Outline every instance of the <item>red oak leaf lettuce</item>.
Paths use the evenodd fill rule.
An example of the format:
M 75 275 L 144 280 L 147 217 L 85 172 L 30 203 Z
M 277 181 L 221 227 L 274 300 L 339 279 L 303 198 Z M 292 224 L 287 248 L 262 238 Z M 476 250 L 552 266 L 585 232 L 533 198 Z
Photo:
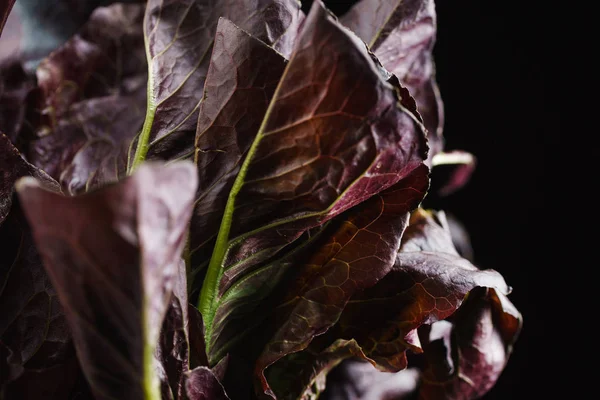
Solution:
M 438 23 L 433 0 L 359 0 L 338 20 L 320 0 L 313 1 L 307 15 L 297 0 L 159 0 L 107 6 L 111 1 L 86 0 L 79 6 L 63 1 L 56 3 L 57 15 L 75 16 L 39 47 L 54 43 L 52 53 L 15 55 L 0 64 L 0 146 L 0 240 L 5 250 L 0 255 L 0 397 L 36 399 L 228 400 L 389 399 L 476 399 L 489 392 L 504 369 L 522 327 L 522 315 L 507 298 L 511 290 L 499 272 L 475 266 L 467 232 L 440 208 L 426 206 L 430 193 L 442 198 L 465 186 L 477 162 L 474 156 L 462 151 L 446 151 L 443 134 L 443 103 L 436 83 L 433 53 Z M 26 41 L 47 31 L 51 18 L 35 29 L 33 2 L 23 2 Z M 15 1 L 0 1 L 0 33 Z
M 271 45 L 284 55 L 288 55 L 302 17 L 299 3 L 295 0 L 179 0 L 172 1 L 148 0 L 146 7 L 144 30 L 149 69 L 147 114 L 135 157 L 138 162 L 146 157 L 163 159 L 184 158 L 192 155 L 199 110 L 219 18 L 226 18 L 260 40 Z
M 27 217 L 32 227 L 35 241 L 59 298 L 65 306 L 67 318 L 82 367 L 97 399 L 122 398 L 143 399 L 159 390 L 154 355 L 162 324 L 178 276 L 181 250 L 184 244 L 185 230 L 191 211 L 193 196 L 197 184 L 193 167 L 188 163 L 168 166 L 156 165 L 144 166 L 133 176 L 119 183 L 83 196 L 67 197 L 42 189 L 36 180 L 19 181 L 18 190 Z M 50 205 L 54 212 L 45 212 Z
M 306 399 L 327 387 L 324 382 L 326 373 L 343 360 L 351 360 L 346 368 L 343 363 L 331 390 L 343 399 L 386 399 L 390 393 L 403 393 L 408 395 L 415 391 L 423 399 L 476 398 L 485 393 L 495 382 L 503 369 L 521 328 L 521 315 L 505 296 L 511 290 L 496 271 L 478 269 L 456 252 L 443 213 L 433 213 L 420 209 L 412 214 L 410 224 L 406 230 L 392 270 L 374 286 L 354 295 L 344 309 L 337 324 L 326 333 L 313 341 L 305 351 L 288 356 L 267 370 L 267 376 L 280 391 L 276 393 L 278 399 Z M 357 368 L 357 359 L 384 373 L 400 373 L 404 376 L 396 380 L 389 375 L 369 374 L 372 380 L 362 384 L 349 381 L 351 368 L 367 369 L 366 365 Z M 404 373 L 409 366 L 407 350 L 414 354 L 424 354 L 427 361 L 424 370 L 415 375 L 418 370 L 412 368 L 409 376 Z M 382 379 L 388 381 L 386 391 L 368 390 L 371 384 Z M 446 341 L 441 345 L 437 327 L 446 327 L 442 336 Z M 359 397 L 369 394 L 375 397 Z M 450 364 L 446 361 L 455 358 Z
M 427 152 L 422 124 L 401 105 L 399 90 L 388 83 L 362 42 L 339 24 L 320 3 L 316 2 L 306 20 L 258 131 L 249 133 L 254 135 L 241 166 L 235 160 L 243 149 L 232 152 L 235 179 L 220 181 L 230 187 L 222 195 L 227 196 L 224 209 L 218 211 L 222 216 L 214 248 L 203 284 L 199 305 L 204 318 L 209 361 L 212 365 L 225 355 L 227 349 L 242 338 L 236 323 L 242 323 L 248 313 L 254 312 L 253 323 L 257 323 L 257 305 L 275 286 L 289 267 L 289 257 L 332 218 L 397 184 L 402 187 L 402 180 L 414 173 L 427 184 L 427 168 L 421 169 Z M 403 198 L 390 203 L 404 203 L 408 207 L 397 215 L 410 211 L 411 200 Z M 419 183 L 415 197 L 424 196 L 425 190 Z M 204 230 L 204 234 L 209 240 L 211 232 Z M 218 134 L 220 130 L 213 130 L 209 134 Z M 206 153 L 197 153 L 200 159 Z

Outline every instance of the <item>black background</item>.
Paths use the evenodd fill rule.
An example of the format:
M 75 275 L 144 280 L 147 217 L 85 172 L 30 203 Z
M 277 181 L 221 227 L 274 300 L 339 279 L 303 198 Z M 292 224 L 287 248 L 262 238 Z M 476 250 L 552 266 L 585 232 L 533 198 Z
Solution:
M 476 265 L 481 268 L 491 268 L 500 272 L 514 289 L 509 298 L 524 316 L 523 329 L 506 368 L 496 384 L 483 399 L 564 398 L 557 390 L 566 376 L 556 354 L 570 350 L 560 345 L 564 337 L 556 327 L 561 319 L 551 299 L 557 296 L 548 286 L 548 275 L 552 274 L 552 243 L 548 220 L 562 218 L 560 213 L 550 214 L 546 207 L 547 149 L 559 139 L 560 115 L 557 110 L 550 111 L 550 105 L 557 102 L 557 92 L 551 87 L 545 50 L 554 45 L 554 35 L 544 8 L 532 1 L 508 2 L 465 0 L 437 0 L 436 5 L 438 20 L 438 34 L 434 51 L 438 82 L 445 107 L 444 132 L 447 150 L 460 149 L 474 154 L 478 159 L 477 167 L 468 186 L 442 200 L 445 210 L 463 222 L 471 236 Z M 355 2 L 330 0 L 324 3 L 337 14 L 341 14 Z

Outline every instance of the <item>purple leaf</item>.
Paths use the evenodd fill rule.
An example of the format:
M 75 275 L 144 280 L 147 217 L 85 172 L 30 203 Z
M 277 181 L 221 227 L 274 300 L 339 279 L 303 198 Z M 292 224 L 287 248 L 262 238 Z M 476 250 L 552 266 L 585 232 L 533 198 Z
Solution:
M 161 386 L 163 399 L 184 399 L 185 387 L 185 380 L 184 375 L 189 369 L 190 362 L 189 339 L 189 307 L 187 291 L 186 268 L 183 259 L 179 263 L 178 270 L 174 278 L 173 289 L 169 305 L 166 311 L 158 341 L 155 354 L 161 373 Z
M 492 270 L 480 270 L 458 255 L 452 245 L 452 239 L 443 215 L 418 209 L 412 216 L 409 226 L 404 233 L 401 246 L 396 258 L 395 264 L 389 273 L 373 286 L 355 294 L 345 305 L 336 324 L 320 336 L 316 336 L 306 349 L 289 355 L 274 363 L 266 371 L 266 375 L 278 398 L 300 398 L 298 389 L 307 390 L 315 381 L 317 375 L 325 379 L 326 369 L 322 369 L 318 361 L 323 351 L 341 340 L 354 341 L 358 350 L 350 354 L 339 354 L 336 362 L 348 359 L 367 361 L 380 371 L 394 373 L 405 370 L 408 366 L 407 351 L 419 354 L 428 352 L 427 343 L 423 344 L 419 334 L 429 326 L 438 322 L 448 323 L 460 320 L 461 316 L 475 315 L 468 303 L 465 310 L 461 311 L 464 302 L 477 294 L 481 288 L 488 288 L 503 299 L 510 290 L 501 275 Z M 501 301 L 506 312 L 501 314 L 499 325 L 506 345 L 512 345 L 520 328 L 520 314 L 508 303 Z M 465 349 L 479 348 L 484 355 L 495 354 L 498 350 L 497 341 L 486 341 L 489 335 L 468 334 L 461 343 Z M 384 395 L 398 391 L 405 393 L 408 389 L 402 379 L 395 380 L 389 374 L 384 378 L 374 373 L 372 379 L 385 379 L 390 385 L 381 397 L 376 397 L 378 392 L 370 392 L 374 399 L 385 399 Z M 504 367 L 505 357 L 500 358 L 501 363 L 493 362 L 486 367 L 482 361 L 491 359 L 484 356 L 478 359 L 482 372 L 482 379 L 489 375 L 484 370 L 490 370 L 496 373 Z M 294 390 L 286 389 L 290 377 L 309 377 L 296 380 Z M 431 355 L 436 358 L 435 365 L 444 365 L 437 350 Z M 465 326 L 467 330 L 477 326 L 470 320 Z M 481 379 L 477 386 L 479 390 L 486 381 Z M 306 321 L 310 321 L 312 314 L 308 314 Z M 312 371 L 308 376 L 302 371 Z M 445 382 L 442 376 L 438 382 Z M 403 386 L 394 386 L 394 382 Z M 449 392 L 453 385 L 449 383 Z
M 449 322 L 436 323 L 429 327 L 423 327 L 422 340 L 426 363 L 421 386 L 419 392 L 419 399 L 433 400 L 474 399 L 480 398 L 491 389 L 504 369 L 509 358 L 522 326 L 522 317 L 505 295 L 491 288 L 478 287 L 472 290 L 464 303 Z
M 305 265 L 298 265 L 300 272 L 293 277 L 297 287 L 289 290 L 288 298 L 280 307 L 278 318 L 284 321 L 278 325 L 276 332 L 257 361 L 256 372 L 262 381 L 263 390 L 267 393 L 271 392 L 268 382 L 264 379 L 262 371 L 286 355 L 303 350 L 315 336 L 322 334 L 337 322 L 348 301 L 354 294 L 372 286 L 389 272 L 394 263 L 402 235 L 408 223 L 409 212 L 417 206 L 428 187 L 427 169 L 423 164 L 421 171 L 416 170 L 413 176 L 349 211 L 347 216 L 332 222 L 333 229 L 329 229 L 323 234 L 327 239 L 321 246 L 311 248 L 312 255 Z
M 320 2 L 315 2 L 311 12 L 304 22 L 301 33 L 259 130 L 256 134 L 229 192 L 218 235 L 201 292 L 200 309 L 204 317 L 209 360 L 212 366 L 240 336 L 237 322 L 256 309 L 256 305 L 272 291 L 291 263 L 286 257 L 302 246 L 329 220 L 405 179 L 423 164 L 427 150 L 422 126 L 416 118 L 400 104 L 397 90 L 380 71 L 362 42 L 339 24 Z
M 189 400 L 229 400 L 224 388 L 212 371 L 206 367 L 198 367 L 188 373 L 186 377 L 186 393 Z
M 135 4 L 128 5 L 118 4 L 96 9 L 80 32 L 42 61 L 37 70 L 41 114 L 34 126 L 39 139 L 31 142 L 30 157 L 33 163 L 57 179 L 68 194 L 77 194 L 116 181 L 125 175 L 131 142 L 141 129 L 145 112 L 147 68 L 143 46 L 143 33 L 142 28 L 143 6 Z
M 417 103 L 417 107 L 427 129 L 430 148 L 429 160 L 444 148 L 443 129 L 443 103 L 436 83 L 434 61 L 432 53 L 436 38 L 437 20 L 434 0 L 360 0 L 340 20 L 365 41 L 387 70 L 396 75 L 402 84 L 407 87 Z
M 27 176 L 36 178 L 49 190 L 59 191 L 59 185 L 47 175 L 24 160 L 7 136 L 0 134 L 0 215 L 0 241 L 3 250 L 0 254 L 0 394 L 8 398 L 65 398 L 73 389 L 78 369 L 69 330 L 55 291 L 43 268 L 41 259 L 34 245 L 32 236 L 14 191 L 14 184 L 19 178 Z
M 56 182 L 43 171 L 26 161 L 21 153 L 16 149 L 7 136 L 0 132 L 0 154 L 2 154 L 2 158 L 0 158 L 0 223 L 1 225 L 10 212 L 13 201 L 14 188 L 16 181 L 22 177 L 30 176 L 36 178 L 46 189 L 59 192 L 60 188 Z
M 154 355 L 162 324 L 175 285 L 196 185 L 196 171 L 191 163 L 175 163 L 170 165 L 152 164 L 142 167 L 131 177 L 119 183 L 82 196 L 67 197 L 43 190 L 37 181 L 30 178 L 18 182 L 18 192 L 46 269 L 64 307 L 82 368 L 97 399 L 122 398 L 133 399 L 146 399 L 144 393 L 155 393 L 159 390 Z
M 144 25 L 149 66 L 149 96 L 145 123 L 136 154 L 136 160 L 142 160 L 148 152 L 148 158 L 170 159 L 188 157 L 193 154 L 194 136 L 212 49 L 219 17 L 226 18 L 258 39 L 272 46 L 284 55 L 289 55 L 295 35 L 302 18 L 299 1 L 291 0 L 177 0 L 170 1 L 148 0 Z
M 427 238 L 423 235 L 435 235 L 432 230 L 419 228 L 412 231 L 407 230 L 393 269 L 378 284 L 354 297 L 345 309 L 340 319 L 337 335 L 354 338 L 362 345 L 369 344 L 365 353 L 376 362 L 380 369 L 390 371 L 399 371 L 407 367 L 406 350 L 421 353 L 420 343 L 417 338 L 417 330 L 420 326 L 448 318 L 458 309 L 469 292 L 477 286 L 493 288 L 506 295 L 510 290 L 499 273 L 492 270 L 480 270 L 465 259 L 448 251 L 445 245 L 438 247 L 441 243 L 451 243 L 450 232 L 445 232 L 446 238 Z M 417 215 L 410 223 L 420 221 L 423 215 Z M 433 218 L 426 223 L 436 223 Z
M 281 55 L 261 41 L 247 33 L 225 18 L 221 18 L 217 27 L 214 45 L 204 89 L 204 99 L 200 105 L 195 148 L 195 161 L 198 167 L 199 181 L 198 196 L 191 225 L 190 244 L 192 259 L 196 275 L 200 266 L 205 266 L 212 252 L 229 193 L 246 155 L 255 137 L 286 64 L 286 60 Z
M 402 239 L 402 252 L 429 252 L 442 253 L 459 256 L 452 237 L 452 232 L 444 211 L 431 211 L 420 208 L 412 213 L 409 225 Z

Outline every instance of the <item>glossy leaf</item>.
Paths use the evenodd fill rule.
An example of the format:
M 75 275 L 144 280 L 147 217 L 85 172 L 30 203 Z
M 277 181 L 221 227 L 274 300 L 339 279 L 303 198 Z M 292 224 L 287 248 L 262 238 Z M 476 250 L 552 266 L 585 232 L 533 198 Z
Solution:
M 147 75 L 142 30 L 143 6 L 119 4 L 97 9 L 79 33 L 41 62 L 37 72 L 41 117 L 35 128 L 40 138 L 32 143 L 30 154 L 32 162 L 46 171 L 59 181 L 67 193 L 76 194 L 116 181 L 125 174 L 129 149 L 132 141 L 141 128 L 145 112 Z
M 440 399 L 473 399 L 480 398 L 492 388 L 504 369 L 512 351 L 513 346 L 520 332 L 522 324 L 522 316 L 506 296 L 493 289 L 478 287 L 470 292 L 467 299 L 450 322 L 436 323 L 421 334 L 426 363 L 422 381 L 419 391 L 419 399 L 435 400 Z
M 224 388 L 212 371 L 207 367 L 198 367 L 187 374 L 186 387 L 186 393 L 189 400 L 229 400 Z
M 14 192 L 14 183 L 21 177 L 28 176 L 37 178 L 49 190 L 59 191 L 59 185 L 47 175 L 24 160 L 21 155 L 5 135 L 0 134 L 0 220 L 0 243 L 2 247 L 0 254 L 0 397 L 5 398 L 49 399 L 66 398 L 73 390 L 79 367 L 75 356 L 70 333 L 55 291 L 43 268 L 41 259 L 35 247 L 31 233 Z
M 372 286 L 389 272 L 394 263 L 402 235 L 407 225 L 410 211 L 417 207 L 428 186 L 427 169 L 423 164 L 413 175 L 391 188 L 348 211 L 348 215 L 332 223 L 332 229 L 328 228 L 323 235 L 327 240 L 319 247 L 314 247 L 309 251 L 313 254 L 294 279 L 297 288 L 290 290 L 287 301 L 275 311 L 286 316 L 256 363 L 256 372 L 262 381 L 263 391 L 270 393 L 269 383 L 263 378 L 262 371 L 285 355 L 305 349 L 312 339 L 326 331 L 337 322 L 348 301 L 354 294 Z M 340 359 L 333 359 L 334 364 Z
M 15 188 L 15 184 L 20 177 L 30 176 L 36 178 L 46 189 L 59 192 L 60 188 L 56 182 L 47 174 L 25 160 L 23 156 L 13 144 L 7 136 L 0 132 L 0 154 L 2 154 L 0 161 L 0 225 L 6 219 L 10 212 L 13 201 Z
M 429 162 L 433 156 L 444 149 L 443 128 L 444 113 L 443 104 L 435 78 L 434 58 L 432 52 L 435 44 L 437 29 L 437 19 L 434 0 L 360 0 L 340 20 L 365 41 L 387 70 L 395 74 L 416 100 L 418 108 L 428 132 L 428 138 L 430 147 Z
M 346 361 L 327 375 L 327 389 L 322 398 L 326 400 L 373 400 L 415 398 L 431 400 L 460 399 L 473 399 L 482 398 L 496 382 L 506 365 L 522 326 L 522 317 L 506 296 L 490 288 L 478 287 L 470 291 L 465 301 L 452 317 L 447 320 L 439 321 L 419 328 L 419 335 L 424 353 L 424 360 L 418 368 L 411 368 L 395 373 L 378 371 L 369 363 L 355 359 Z
M 189 324 L 187 286 L 185 261 L 180 260 L 177 272 L 174 277 L 173 288 L 169 306 L 166 311 L 158 341 L 155 356 L 158 362 L 159 374 L 161 381 L 162 400 L 173 399 L 184 399 L 185 387 L 185 373 L 189 370 L 190 360 L 189 337 Z
M 406 231 L 403 248 L 404 251 L 428 251 L 458 255 L 472 262 L 473 262 L 473 250 L 471 246 L 470 238 L 463 224 L 453 216 L 447 214 L 443 211 L 431 211 L 421 208 L 414 212 L 411 218 L 411 223 Z
M 189 163 L 176 163 L 169 166 L 149 165 L 140 168 L 134 176 L 115 185 L 82 196 L 66 197 L 45 190 L 33 179 L 19 181 L 18 192 L 34 234 L 34 238 L 52 282 L 65 309 L 67 318 L 82 367 L 97 399 L 122 398 L 133 399 L 160 399 L 154 354 L 162 324 L 176 280 L 196 185 L 195 169 Z
M 320 2 L 315 2 L 301 33 L 262 123 L 238 172 L 228 197 L 216 242 L 201 292 L 200 309 L 204 317 L 209 360 L 212 364 L 225 354 L 227 347 L 240 338 L 240 330 L 234 322 L 253 310 L 258 302 L 269 294 L 290 264 L 289 255 L 306 243 L 327 221 L 403 180 L 424 163 L 427 149 L 421 124 L 400 104 L 397 90 L 383 76 L 362 42 L 339 24 Z
M 316 337 L 307 349 L 276 362 L 267 371 L 267 377 L 276 380 L 278 375 L 289 376 L 300 375 L 302 370 L 314 369 L 314 377 L 321 373 L 319 365 L 312 363 L 316 356 L 339 340 L 354 340 L 360 351 L 352 354 L 340 354 L 337 363 L 349 358 L 366 360 L 380 371 L 395 372 L 406 370 L 408 364 L 406 352 L 420 353 L 428 351 L 419 339 L 419 331 L 439 321 L 455 318 L 464 301 L 482 287 L 506 295 L 510 290 L 501 275 L 492 270 L 479 270 L 469 262 L 457 255 L 453 249 L 451 236 L 442 214 L 418 209 L 411 217 L 409 226 L 404 233 L 401 246 L 392 270 L 376 284 L 354 295 L 345 306 L 337 323 L 321 336 Z M 504 317 L 507 321 L 507 337 L 514 339 L 515 318 Z M 303 363 L 290 363 L 294 358 L 305 359 Z M 299 396 L 299 392 L 294 392 L 289 396 Z M 309 386 L 312 381 L 303 381 Z
M 285 55 L 289 55 L 295 35 L 302 18 L 299 1 L 293 0 L 177 0 L 173 1 L 149 0 L 146 7 L 144 27 L 149 68 L 147 115 L 135 157 L 135 164 L 146 158 L 170 158 L 187 157 L 193 154 L 194 139 L 199 110 L 217 26 L 220 17 L 227 18 L 252 35 L 270 45 Z
M 245 32 L 227 19 L 221 18 L 217 27 L 214 46 L 204 89 L 204 99 L 200 105 L 195 148 L 195 161 L 198 167 L 199 183 L 198 195 L 191 226 L 190 246 L 192 259 L 196 274 L 203 265 L 205 268 L 212 251 L 227 201 L 227 197 L 240 170 L 241 165 L 255 137 L 286 64 L 284 57 L 263 42 Z
M 432 211 L 419 208 L 412 213 L 410 223 L 403 237 L 402 248 L 402 252 L 428 252 L 441 253 L 453 255 L 459 255 L 454 243 L 450 226 L 444 211 Z
M 430 324 L 450 317 L 460 306 L 469 292 L 478 286 L 493 288 L 506 295 L 510 290 L 501 275 L 493 270 L 480 270 L 453 250 L 451 235 L 447 229 L 441 229 L 434 218 L 429 218 L 426 212 L 415 212 L 412 217 L 410 225 L 405 234 L 394 266 L 390 273 L 375 286 L 361 293 L 350 301 L 340 319 L 338 335 L 353 337 L 362 345 L 367 355 L 375 361 L 380 369 L 390 371 L 399 371 L 407 367 L 406 350 L 421 352 L 416 329 L 425 324 Z

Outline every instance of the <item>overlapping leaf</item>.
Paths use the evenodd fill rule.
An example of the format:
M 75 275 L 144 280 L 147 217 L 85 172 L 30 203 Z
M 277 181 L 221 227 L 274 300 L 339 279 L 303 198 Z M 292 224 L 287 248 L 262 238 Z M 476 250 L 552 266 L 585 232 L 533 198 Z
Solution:
M 331 370 L 341 362 L 372 373 L 351 388 L 371 400 L 418 391 L 422 399 L 472 398 L 486 394 L 504 368 L 521 327 L 521 316 L 507 298 L 508 286 L 496 271 L 481 271 L 464 258 L 469 251 L 457 251 L 444 213 L 417 210 L 408 222 L 409 212 L 419 205 L 428 189 L 447 195 L 465 184 L 474 166 L 464 152 L 444 153 L 443 106 L 437 89 L 432 54 L 436 31 L 434 0 L 362 0 L 341 18 L 348 31 L 316 0 L 306 20 L 296 0 L 150 0 L 141 5 L 98 8 L 85 28 L 45 59 L 37 70 L 37 92 L 19 62 L 0 67 L 0 127 L 10 135 L 0 137 L 0 240 L 7 249 L 0 257 L 0 398 L 77 398 L 87 391 L 80 364 L 96 398 L 229 399 L 263 397 L 305 400 L 334 395 L 323 390 Z M 429 168 L 450 164 L 463 165 L 443 186 L 429 186 Z M 35 244 L 12 188 L 22 175 L 39 179 L 23 181 L 20 194 L 35 237 Z M 425 354 L 425 369 L 420 376 L 407 366 L 407 350 Z M 54 193 L 58 184 L 37 167 L 45 168 L 69 195 L 97 189 L 81 196 L 67 197 Z M 0 32 L 13 2 L 0 0 Z M 86 16 L 100 1 L 85 1 L 81 9 Z M 77 17 L 65 24 L 65 33 L 84 20 Z M 143 165 L 143 160 L 159 158 L 171 163 Z M 180 257 L 192 214 L 187 252 Z M 195 167 L 171 161 L 194 157 Z M 60 1 L 55 9 L 64 16 L 66 2 Z M 35 164 L 24 161 L 15 145 Z M 43 270 L 38 247 L 50 276 Z M 339 382 L 332 390 L 350 387 Z
M 142 30 L 143 6 L 118 4 L 110 7 L 98 8 L 80 32 L 41 62 L 37 70 L 41 116 L 40 120 L 35 123 L 38 139 L 31 144 L 30 158 L 34 164 L 46 171 L 59 181 L 67 193 L 76 194 L 117 180 L 126 172 L 128 152 L 131 142 L 140 130 L 144 119 L 146 96 L 146 67 Z
M 374 286 L 356 294 L 346 305 L 336 325 L 331 328 L 307 349 L 300 353 L 292 354 L 267 369 L 267 377 L 274 379 L 273 386 L 277 388 L 279 376 L 292 376 L 299 373 L 299 364 L 291 362 L 294 358 L 305 358 L 301 368 L 313 371 L 303 385 L 312 385 L 315 378 L 323 372 L 318 364 L 311 364 L 311 360 L 316 360 L 337 340 L 354 340 L 361 351 L 343 355 L 337 361 L 350 357 L 364 359 L 377 367 L 380 371 L 397 372 L 407 368 L 406 350 L 418 353 L 424 352 L 418 334 L 418 329 L 453 316 L 471 292 L 481 287 L 506 295 L 509 289 L 500 274 L 492 270 L 479 270 L 466 260 L 457 255 L 453 248 L 450 233 L 442 222 L 444 216 L 420 210 L 413 213 L 394 266 L 390 272 Z M 504 319 L 502 331 L 506 331 L 507 342 L 514 342 L 514 335 L 520 316 L 514 309 L 510 309 Z M 301 398 L 301 392 L 293 392 L 289 398 Z M 497 371 L 496 361 L 491 361 L 489 367 Z M 483 363 L 478 366 L 483 367 L 484 356 L 477 360 Z
M 411 223 L 416 229 L 407 231 L 403 239 L 403 243 L 392 271 L 374 287 L 366 290 L 351 300 L 340 319 L 339 334 L 343 337 L 349 336 L 357 339 L 369 357 L 373 359 L 382 370 L 397 371 L 406 368 L 406 350 L 421 352 L 416 330 L 422 325 L 445 319 L 454 313 L 461 304 L 468 292 L 478 286 L 494 288 L 505 295 L 510 291 L 501 275 L 494 270 L 480 270 L 458 255 L 447 251 L 452 244 L 450 233 L 446 230 L 435 229 L 436 235 L 428 231 L 430 224 L 436 224 L 435 219 L 429 217 L 427 213 L 418 212 L 413 215 Z M 425 225 L 419 224 L 426 218 Z
M 327 385 L 325 393 L 320 397 L 326 400 L 375 400 L 413 398 L 432 400 L 482 398 L 495 383 L 505 367 L 521 328 L 522 322 L 520 314 L 506 297 L 490 288 L 477 287 L 469 292 L 467 299 L 450 319 L 436 322 L 431 325 L 423 325 L 419 330 L 420 341 L 424 352 L 424 361 L 422 366 L 410 368 L 396 373 L 378 371 L 369 363 L 359 359 L 364 357 L 357 356 L 346 361 L 327 375 Z
M 423 164 L 427 151 L 421 123 L 400 104 L 398 92 L 381 73 L 362 42 L 339 24 L 320 2 L 315 2 L 310 15 L 306 19 L 292 55 L 265 116 L 230 190 L 214 249 L 202 290 L 200 306 L 205 322 L 210 363 L 218 361 L 232 341 L 239 340 L 240 333 L 234 322 L 249 310 L 275 286 L 289 262 L 285 257 L 311 237 L 310 229 L 320 227 L 330 219 L 398 183 Z
M 139 161 L 143 157 L 169 159 L 192 156 L 199 107 L 202 100 L 204 84 L 208 71 L 211 52 L 219 17 L 226 18 L 252 35 L 275 48 L 284 55 L 289 55 L 295 35 L 302 18 L 299 1 L 293 0 L 178 0 L 172 1 L 148 0 L 147 5 L 144 26 L 149 67 L 148 91 L 149 95 L 145 125 L 136 156 Z
M 436 81 L 434 59 L 432 52 L 435 44 L 437 29 L 437 18 L 434 0 L 360 0 L 342 18 L 342 22 L 359 35 L 370 47 L 385 68 L 397 76 L 403 86 L 406 86 L 416 101 L 418 110 L 428 131 L 428 140 L 430 148 L 428 163 L 431 167 L 442 165 L 452 165 L 451 173 L 443 183 L 432 187 L 432 190 L 447 195 L 463 187 L 469 180 L 475 166 L 475 158 L 470 153 L 456 150 L 448 154 L 444 153 L 445 141 L 443 136 L 444 114 L 444 106 Z M 443 181 L 438 177 L 436 181 Z
M 211 255 L 228 196 L 245 157 L 259 128 L 273 94 L 285 67 L 286 61 L 281 55 L 261 41 L 242 30 L 230 21 L 222 17 L 217 27 L 214 46 L 204 89 L 204 99 L 200 105 L 195 148 L 195 161 L 198 167 L 199 181 L 199 190 L 191 226 L 190 245 L 193 265 L 198 269 L 206 264 Z
M 437 21 L 434 0 L 392 0 L 361 0 L 350 9 L 342 18 L 342 22 L 352 30 L 367 43 L 385 68 L 397 76 L 402 84 L 406 86 L 416 100 L 419 112 L 422 116 L 427 129 L 430 148 L 430 158 L 443 149 L 443 105 L 435 78 L 434 60 L 432 53 L 436 37 Z
M 26 176 L 35 177 L 49 190 L 59 191 L 59 185 L 47 175 L 24 160 L 7 136 L 0 134 L 0 243 L 2 247 L 0 254 L 0 396 L 7 398 L 49 398 L 53 396 L 66 398 L 73 388 L 77 375 L 78 367 L 71 341 L 71 336 L 56 294 L 44 270 L 24 215 L 14 193 L 14 184 L 20 178 Z
M 229 400 L 224 388 L 215 375 L 208 367 L 201 366 L 194 369 L 187 374 L 186 383 L 186 395 L 189 400 Z
M 314 337 L 323 333 L 336 323 L 348 301 L 354 294 L 372 286 L 389 272 L 394 263 L 402 235 L 407 225 L 409 214 L 419 203 L 428 187 L 427 169 L 424 165 L 415 171 L 413 175 L 391 188 L 350 210 L 345 218 L 332 222 L 332 227 L 323 234 L 327 241 L 319 247 L 311 249 L 313 255 L 294 278 L 297 288 L 291 290 L 287 300 L 277 311 L 282 322 L 257 361 L 256 372 L 262 379 L 263 391 L 270 393 L 269 383 L 261 376 L 263 370 L 286 355 L 303 350 Z M 339 361 L 338 357 L 331 360 L 334 366 Z
M 185 388 L 185 373 L 189 370 L 190 360 L 189 337 L 189 324 L 187 286 L 185 262 L 181 260 L 177 271 L 174 277 L 173 289 L 169 305 L 166 311 L 155 354 L 158 364 L 159 374 L 161 381 L 162 400 L 175 400 L 184 398 Z
M 15 183 L 20 177 L 30 176 L 37 179 L 49 190 L 60 191 L 58 184 L 47 174 L 25 160 L 23 156 L 13 144 L 7 136 L 0 132 L 0 154 L 2 154 L 2 158 L 0 158 L 0 224 L 2 224 L 9 214 L 13 203 L 15 187 Z
M 522 316 L 505 295 L 491 288 L 478 287 L 472 290 L 466 300 L 451 321 L 442 321 L 424 329 L 420 334 L 426 361 L 422 382 L 419 389 L 419 398 L 423 400 L 481 398 L 493 387 L 505 367 L 521 329 L 522 323 Z
M 191 212 L 196 183 L 195 170 L 191 164 L 177 163 L 169 166 L 150 165 L 140 168 L 134 176 L 120 183 L 82 196 L 66 197 L 42 189 L 36 180 L 19 181 L 19 195 L 34 233 L 34 238 L 52 282 L 65 309 L 67 318 L 82 367 L 97 399 L 127 398 L 132 399 L 157 398 L 159 389 L 154 354 L 165 313 L 168 307 L 180 264 L 186 229 Z

